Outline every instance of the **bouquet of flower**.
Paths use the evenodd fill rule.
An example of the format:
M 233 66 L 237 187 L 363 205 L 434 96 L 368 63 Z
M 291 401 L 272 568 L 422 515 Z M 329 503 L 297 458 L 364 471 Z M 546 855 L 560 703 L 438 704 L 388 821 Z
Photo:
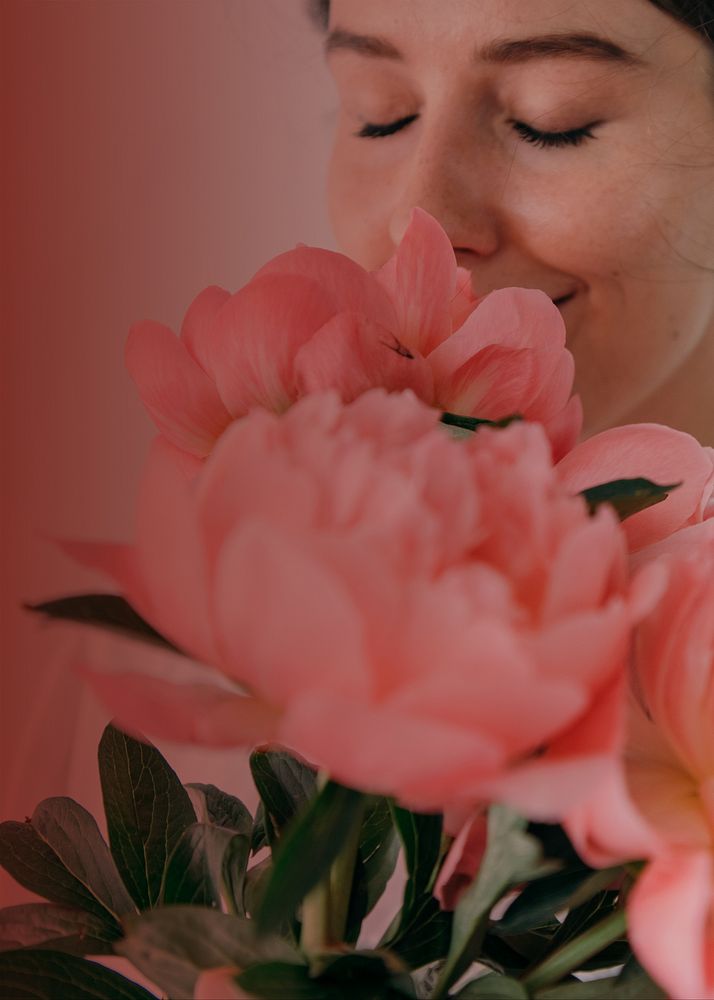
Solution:
M 135 978 L 169 998 L 279 998 L 379 1000 L 390 998 L 714 998 L 714 454 L 687 435 L 657 424 L 618 427 L 578 443 L 582 418 L 561 314 L 547 296 L 535 290 L 505 289 L 478 299 L 438 223 L 417 209 L 392 260 L 370 273 L 339 254 L 301 246 L 272 260 L 236 295 L 210 287 L 191 304 L 178 337 L 159 323 L 140 323 L 128 337 L 127 364 L 159 433 L 147 464 L 132 544 L 64 543 L 73 557 L 108 574 L 117 592 L 49 600 L 36 611 L 132 636 L 136 661 L 119 674 L 82 663 L 81 670 L 116 716 L 98 747 L 109 844 L 88 812 L 67 797 L 44 800 L 29 820 L 0 825 L 0 862 L 19 883 L 47 900 L 0 911 L 0 975 L 10 996 L 138 999 L 151 996 Z M 250 766 L 260 803 L 256 813 L 212 784 L 184 785 L 144 734 L 206 746 L 252 748 Z M 367 915 L 395 897 L 394 911 L 376 936 Z M 130 960 L 126 978 L 102 963 L 108 954 Z M 192 662 L 193 680 L 180 680 L 177 663 Z

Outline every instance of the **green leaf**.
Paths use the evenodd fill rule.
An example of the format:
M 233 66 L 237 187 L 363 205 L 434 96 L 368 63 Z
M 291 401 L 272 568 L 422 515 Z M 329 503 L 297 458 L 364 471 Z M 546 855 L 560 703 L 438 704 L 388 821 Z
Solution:
M 592 514 L 603 504 L 607 503 L 614 507 L 621 521 L 639 512 L 666 500 L 670 492 L 680 487 L 682 483 L 667 485 L 658 485 L 644 478 L 634 478 L 614 481 L 598 485 L 582 491 L 581 494 L 585 499 Z
M 320 975 L 315 975 L 305 966 L 276 962 L 266 963 L 247 969 L 235 978 L 239 986 L 253 995 L 271 1000 L 398 1000 L 415 997 L 415 990 L 410 977 L 401 968 L 395 967 L 392 957 L 374 952 L 356 952 L 350 954 L 327 957 L 322 961 Z
M 572 981 L 557 987 L 537 992 L 534 996 L 539 1000 L 610 1000 L 616 995 L 613 991 L 617 976 L 590 981 Z M 656 994 L 651 994 L 652 1000 Z M 651 1000 L 649 995 L 646 1000 Z
M 525 832 L 526 821 L 505 807 L 496 804 L 489 810 L 487 847 L 483 861 L 474 882 L 464 893 L 455 911 L 451 944 L 436 996 L 444 996 L 448 986 L 466 970 L 483 935 L 491 909 L 509 888 L 543 873 L 541 847 L 536 839 Z
M 411 967 L 419 968 L 443 957 L 447 954 L 453 915 L 441 911 L 432 891 L 438 872 L 442 849 L 443 817 L 435 814 L 420 814 L 392 805 L 394 821 L 403 845 L 408 876 L 400 914 L 384 934 L 380 946 L 395 952 Z
M 238 985 L 252 995 L 267 1000 L 344 1000 L 337 996 L 330 984 L 322 983 L 312 978 L 307 967 L 300 965 L 276 962 L 254 965 L 235 977 Z
M 561 862 L 559 867 L 572 869 L 585 865 L 577 853 L 561 825 L 529 822 L 526 828 L 527 833 L 536 838 L 541 845 L 543 856 L 548 859 Z
M 185 906 L 172 906 L 146 912 L 126 921 L 126 937 L 116 945 L 116 951 L 127 958 L 150 979 L 173 997 L 189 997 L 193 995 L 195 982 L 200 972 L 209 968 L 250 966 L 258 962 L 272 959 L 284 961 L 297 960 L 295 953 L 285 942 L 275 938 L 258 938 L 254 922 L 208 908 Z
M 432 896 L 426 895 L 419 906 L 415 907 L 406 923 L 400 926 L 396 933 L 390 937 L 388 932 L 380 946 L 388 949 L 402 959 L 409 968 L 417 969 L 444 958 L 448 954 L 453 917 L 452 913 L 441 910 L 437 900 Z
M 667 994 L 656 985 L 635 959 L 631 959 L 618 975 L 582 982 L 572 981 L 553 988 L 549 988 L 535 993 L 537 1000 L 666 1000 Z
M 270 822 L 266 816 L 264 804 L 261 800 L 258 804 L 254 818 L 251 842 L 251 853 L 255 854 L 263 848 L 269 846 L 268 831 L 268 826 Z
M 253 820 L 249 811 L 241 801 L 211 785 L 193 784 L 186 786 L 201 824 L 207 827 L 202 836 L 204 865 L 201 880 L 208 891 L 205 905 L 219 905 L 226 910 L 244 917 L 243 889 L 250 852 L 253 829 Z M 197 834 L 189 827 L 176 850 L 187 840 L 196 842 Z M 171 902 L 198 902 L 198 896 L 192 898 L 180 896 Z
M 556 912 L 585 903 L 608 886 L 622 869 L 618 868 L 595 871 L 584 866 L 557 872 L 529 884 L 525 888 L 509 907 L 505 914 L 491 929 L 494 933 L 509 935 L 519 934 L 532 929 L 549 925 L 557 925 Z
M 389 801 L 383 798 L 379 798 L 368 803 L 362 827 L 358 851 L 367 893 L 366 914 L 370 912 L 382 896 L 387 884 L 394 872 L 399 854 L 399 840 L 394 823 Z
M 143 910 L 158 903 L 168 860 L 185 830 L 197 821 L 188 795 L 176 775 L 158 751 L 151 744 L 134 739 L 110 724 L 105 730 L 99 748 L 99 769 L 112 853 L 123 879 L 137 904 Z
M 393 805 L 394 820 L 403 845 L 408 876 L 403 905 L 403 922 L 409 920 L 412 910 L 421 904 L 423 895 L 430 895 L 438 873 L 438 864 L 440 859 L 443 827 L 443 817 L 437 814 L 418 814 Z
M 345 940 L 349 943 L 357 941 L 363 919 L 374 907 L 383 894 L 389 880 L 394 872 L 399 853 L 399 840 L 393 819 L 389 801 L 383 798 L 369 799 L 362 826 L 350 902 Z
M 87 594 L 62 598 L 34 605 L 26 605 L 26 609 L 46 616 L 53 619 L 69 621 L 103 628 L 180 652 L 174 645 L 162 636 L 149 624 L 140 617 L 123 597 L 110 594 Z
M 242 882 L 250 850 L 250 842 L 248 837 L 236 834 L 231 830 L 202 823 L 197 823 L 188 828 L 181 837 L 166 867 L 162 897 L 163 904 L 190 904 L 231 908 L 236 906 L 235 893 L 242 909 Z
M 243 892 L 243 910 L 252 917 L 256 915 L 260 907 L 264 893 L 272 873 L 272 858 L 266 857 L 262 861 L 248 869 L 245 876 Z
M 519 414 L 513 414 L 497 421 L 468 416 L 464 416 L 448 412 L 442 412 L 440 419 L 442 423 L 451 429 L 455 437 L 465 437 L 485 426 L 499 429 L 503 429 L 515 422 L 522 421 L 523 417 Z
M 25 948 L 44 948 L 78 955 L 91 954 L 109 954 L 113 952 L 112 942 L 121 936 L 119 928 L 110 930 L 106 921 L 84 911 L 48 903 L 33 903 L 8 907 L 0 910 L 0 952 Z
M 456 995 L 461 1000 L 528 1000 L 528 993 L 520 983 L 516 980 L 496 974 L 487 974 L 472 981 L 463 987 Z
M 558 928 L 553 938 L 553 948 L 558 947 L 569 942 L 600 922 L 609 913 L 613 912 L 617 901 L 618 893 L 611 891 L 599 891 L 591 899 L 580 905 L 571 909 L 563 922 Z
M 211 784 L 192 783 L 185 786 L 191 799 L 197 819 L 201 822 L 231 830 L 244 836 L 251 836 L 253 825 L 253 820 L 250 812 L 244 804 L 236 797 L 224 792 Z
M 515 937 L 506 938 L 498 937 L 487 930 L 478 950 L 477 960 L 495 971 L 508 977 L 518 978 L 550 948 L 550 940 L 548 935 L 542 932 L 531 932 Z
M 65 797 L 45 799 L 38 805 L 30 821 L 22 823 L 11 821 L 0 824 L 0 863 L 21 885 L 53 902 L 84 910 L 101 920 L 108 929 L 118 929 L 118 921 L 121 916 L 136 909 L 121 880 L 114 861 L 94 819 L 85 809 L 73 800 Z
M 266 887 L 257 917 L 261 931 L 275 930 L 286 919 L 290 918 L 303 898 L 327 873 L 351 834 L 363 810 L 363 796 L 358 792 L 329 781 L 302 815 L 297 818 L 283 835 L 274 852 L 272 875 Z
M 0 977 L 5 997 L 32 1000 L 116 1000 L 157 1000 L 154 996 L 138 985 L 106 967 L 69 954 L 45 950 L 24 949 L 19 951 L 10 951 L 0 954 Z
M 285 827 L 314 799 L 317 793 L 317 773 L 301 760 L 284 749 L 257 749 L 250 756 L 251 773 L 263 805 L 265 831 L 268 842 L 272 845 Z

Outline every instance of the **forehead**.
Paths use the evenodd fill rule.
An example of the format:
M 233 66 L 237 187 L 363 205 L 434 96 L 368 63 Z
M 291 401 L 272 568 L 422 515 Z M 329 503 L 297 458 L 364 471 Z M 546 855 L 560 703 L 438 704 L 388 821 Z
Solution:
M 633 61 L 649 65 L 659 71 L 680 66 L 693 58 L 707 55 L 705 42 L 647 0 L 476 0 L 331 0 L 330 29 L 390 42 L 397 55 L 386 55 L 375 50 L 352 48 L 352 53 L 412 63 L 427 56 L 433 61 L 472 58 L 494 52 L 494 43 L 571 36 L 589 37 L 607 42 L 633 57 Z M 331 56 L 351 49 L 338 45 L 333 48 Z

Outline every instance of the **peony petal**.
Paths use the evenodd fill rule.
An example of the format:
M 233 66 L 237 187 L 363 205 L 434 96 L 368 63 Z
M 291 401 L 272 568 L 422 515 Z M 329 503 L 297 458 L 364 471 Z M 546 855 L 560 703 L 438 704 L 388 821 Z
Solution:
M 649 565 L 660 560 L 664 557 L 683 555 L 709 545 L 714 539 L 714 519 L 709 519 L 697 524 L 691 525 L 679 530 L 659 541 L 641 549 L 632 556 L 630 561 L 633 568 L 637 569 L 644 565 Z
M 579 396 L 572 396 L 561 412 L 547 421 L 545 425 L 548 436 L 551 443 L 554 461 L 558 462 L 574 448 L 581 434 L 584 416 L 582 403 Z
M 386 704 L 366 704 L 331 691 L 316 689 L 291 704 L 281 723 L 281 741 L 318 765 L 328 767 L 332 776 L 341 783 L 379 794 L 392 795 L 396 793 L 404 805 L 417 811 L 440 811 L 449 801 L 458 801 L 458 793 L 465 775 L 482 777 L 496 772 L 504 763 L 501 751 L 483 734 L 425 719 L 400 715 Z M 428 747 L 428 753 L 415 752 L 415 747 Z
M 552 740 L 542 755 L 514 765 L 501 777 L 481 785 L 481 796 L 504 801 L 531 819 L 547 822 L 561 822 L 612 769 L 613 758 L 622 747 L 625 733 L 625 684 L 622 674 L 618 673 L 617 677 L 604 687 L 599 696 L 593 699 L 585 712 L 559 736 Z
M 488 829 L 486 811 L 481 809 L 463 827 L 450 849 L 443 863 L 434 887 L 434 894 L 443 910 L 454 911 L 462 894 L 472 882 L 478 872 L 486 850 Z
M 296 382 L 300 395 L 334 387 L 346 403 L 370 389 L 378 386 L 394 392 L 412 389 L 418 397 L 429 403 L 433 403 L 433 380 L 430 369 L 424 359 L 407 351 L 390 331 L 357 314 L 351 313 L 340 313 L 322 327 L 311 340 L 298 351 L 295 364 Z
M 438 404 L 443 410 L 489 420 L 499 420 L 515 414 L 523 415 L 530 400 L 530 392 L 538 377 L 536 362 L 533 352 L 523 349 L 503 348 L 499 346 L 490 346 L 484 348 L 459 368 L 447 375 L 435 376 L 435 393 Z
M 166 327 L 158 323 L 144 322 L 132 327 L 126 344 L 125 359 L 128 370 L 136 384 L 143 402 L 157 426 L 172 443 L 196 456 L 202 457 L 209 453 L 216 439 L 232 419 L 219 397 L 215 384 L 190 354 L 185 345 Z
M 533 659 L 537 662 L 539 674 L 546 678 L 564 677 L 589 689 L 597 688 L 606 679 L 623 670 L 626 663 L 632 632 L 630 615 L 622 599 L 613 599 L 606 607 L 595 610 L 587 610 L 548 624 L 524 640 Z
M 434 671 L 432 663 L 422 663 L 419 674 L 406 681 L 389 699 L 389 705 L 400 714 L 453 726 L 477 730 L 513 756 L 535 751 L 554 733 L 581 715 L 587 700 L 587 691 L 565 672 L 558 677 L 544 675 L 528 659 L 525 650 L 517 640 L 510 625 L 487 621 L 469 623 L 448 618 L 442 622 L 432 617 L 429 623 L 440 641 L 440 670 Z M 415 649 L 412 661 L 405 665 L 413 671 L 419 651 Z
M 451 324 L 454 331 L 458 330 L 469 317 L 481 299 L 473 292 L 473 281 L 471 273 L 468 269 L 458 266 L 456 270 L 456 287 L 451 303 Z
M 365 661 L 363 627 L 359 614 L 339 577 L 320 561 L 308 538 L 299 541 L 273 523 L 262 522 L 257 518 L 246 522 L 224 544 L 216 570 L 215 611 L 228 673 L 274 703 L 285 705 L 305 691 L 324 686 L 326 676 L 332 689 L 350 698 L 363 697 L 370 679 Z
M 210 340 L 210 329 L 219 311 L 230 298 L 230 293 L 219 286 L 209 286 L 196 296 L 185 315 L 180 332 L 180 339 L 186 346 L 193 359 L 200 365 L 205 372 L 210 373 L 210 359 L 208 351 L 208 347 Z
M 297 398 L 293 366 L 296 353 L 336 311 L 325 290 L 311 279 L 287 275 L 268 275 L 254 280 L 229 299 L 217 315 L 210 332 L 211 341 L 207 353 L 221 398 L 232 415 L 241 416 L 257 405 L 281 413 Z
M 457 268 L 455 255 L 448 236 L 436 220 L 419 207 L 412 209 L 408 227 L 394 255 L 376 274 L 377 279 L 389 294 L 395 306 L 397 315 L 397 335 L 406 346 L 416 353 L 427 355 L 452 334 L 451 310 L 457 291 Z
M 565 537 L 553 558 L 546 583 L 546 592 L 541 612 L 544 623 L 573 614 L 602 606 L 609 596 L 613 564 L 620 560 L 624 563 L 624 555 L 619 534 L 613 531 L 613 514 L 611 510 L 604 510 Z
M 278 712 L 266 703 L 252 697 L 233 693 L 207 684 L 179 684 L 156 677 L 129 673 L 104 673 L 80 666 L 79 672 L 90 684 L 97 695 L 118 719 L 118 724 L 129 731 L 145 732 L 159 739 L 212 747 L 251 747 L 274 738 L 279 722 Z
M 387 293 L 373 275 L 343 254 L 303 245 L 276 257 L 258 271 L 253 281 L 269 276 L 282 275 L 294 276 L 314 282 L 320 287 L 333 313 L 345 311 L 362 314 L 372 321 L 391 330 L 397 330 L 396 311 Z
M 688 434 L 658 424 L 637 424 L 613 428 L 596 435 L 576 446 L 558 465 L 558 473 L 562 483 L 574 493 L 601 484 L 619 479 L 643 477 L 660 485 L 684 484 L 671 493 L 666 500 L 627 519 L 623 526 L 631 549 L 636 550 L 660 540 L 688 524 L 702 519 L 705 500 L 712 492 L 712 466 L 710 457 L 697 441 Z
M 665 845 L 637 808 L 629 793 L 623 770 L 619 761 L 613 761 L 601 780 L 591 788 L 585 800 L 576 805 L 567 813 L 564 826 L 579 855 L 592 867 L 603 867 L 652 857 L 661 852 Z
M 558 455 L 565 452 L 580 431 L 578 404 L 567 406 L 573 382 L 574 364 L 572 356 L 565 348 L 565 330 L 560 313 L 544 293 L 526 289 L 502 289 L 484 298 L 460 330 L 437 348 L 429 357 L 434 373 L 437 398 L 444 409 L 488 419 L 500 419 L 514 413 L 548 424 L 552 421 L 558 438 Z M 560 416 L 567 407 L 567 419 Z
M 483 297 L 458 331 L 432 355 L 437 371 L 446 370 L 452 371 L 466 362 L 478 351 L 487 347 L 496 346 L 518 350 L 524 348 L 552 352 L 552 363 L 556 364 L 562 355 L 566 341 L 566 330 L 561 314 L 546 294 L 538 290 L 513 287 L 499 289 Z
M 187 479 L 183 466 L 177 459 L 176 449 L 159 437 L 154 443 L 147 465 L 139 501 L 136 537 L 136 563 L 143 590 L 151 596 L 151 605 L 144 604 L 148 620 L 179 648 L 208 663 L 216 663 L 216 653 L 209 613 L 206 560 L 195 509 L 196 481 Z
M 197 978 L 194 988 L 193 1000 L 252 1000 L 255 994 L 249 994 L 243 991 L 237 984 L 235 977 L 240 974 L 241 969 L 226 967 L 207 970 L 200 973 Z
M 144 583 L 134 547 L 119 543 L 98 543 L 78 541 L 62 540 L 56 543 L 69 557 L 79 564 L 109 577 L 118 587 L 121 593 L 137 613 L 146 620 L 150 620 L 153 609 L 153 603 Z
M 655 859 L 640 877 L 629 898 L 627 908 L 630 942 L 637 957 L 650 974 L 668 993 L 672 1000 L 714 1000 L 714 971 L 712 959 L 714 908 L 714 860 L 711 851 L 678 852 Z
M 229 534 L 243 521 L 256 517 L 279 524 L 286 530 L 303 530 L 314 522 L 320 501 L 319 492 L 307 469 L 301 468 L 280 449 L 272 447 L 274 435 L 281 430 L 280 418 L 265 411 L 256 411 L 244 420 L 236 421 L 217 444 L 196 488 L 196 510 L 209 573 L 213 571 L 217 554 Z
M 638 650 L 638 681 L 649 712 L 693 774 L 714 771 L 714 582 L 714 539 L 701 537 L 697 546 L 660 560 L 654 567 L 664 566 L 668 573 L 668 585 L 659 605 L 640 628 Z M 706 522 L 697 527 L 706 529 Z

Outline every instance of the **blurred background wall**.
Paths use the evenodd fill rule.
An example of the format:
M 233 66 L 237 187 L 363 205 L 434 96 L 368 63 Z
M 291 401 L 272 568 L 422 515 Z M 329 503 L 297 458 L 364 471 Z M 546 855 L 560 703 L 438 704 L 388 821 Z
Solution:
M 269 257 L 300 242 L 332 246 L 322 198 L 335 98 L 322 61 L 321 39 L 306 17 L 303 0 L 0 0 L 1 181 L 0 185 L 2 405 L 0 420 L 2 496 L 1 712 L 2 818 L 23 818 L 43 796 L 70 793 L 96 810 L 95 744 L 108 716 L 71 672 L 84 642 L 73 630 L 47 628 L 21 609 L 21 603 L 99 587 L 101 583 L 73 565 L 51 544 L 52 537 L 128 539 L 137 483 L 152 430 L 123 366 L 123 343 L 131 322 L 151 317 L 177 328 L 192 297 L 209 283 L 235 290 Z M 179 767 L 182 779 L 215 781 L 210 755 L 183 751 Z M 5 878 L 4 902 L 22 896 Z

